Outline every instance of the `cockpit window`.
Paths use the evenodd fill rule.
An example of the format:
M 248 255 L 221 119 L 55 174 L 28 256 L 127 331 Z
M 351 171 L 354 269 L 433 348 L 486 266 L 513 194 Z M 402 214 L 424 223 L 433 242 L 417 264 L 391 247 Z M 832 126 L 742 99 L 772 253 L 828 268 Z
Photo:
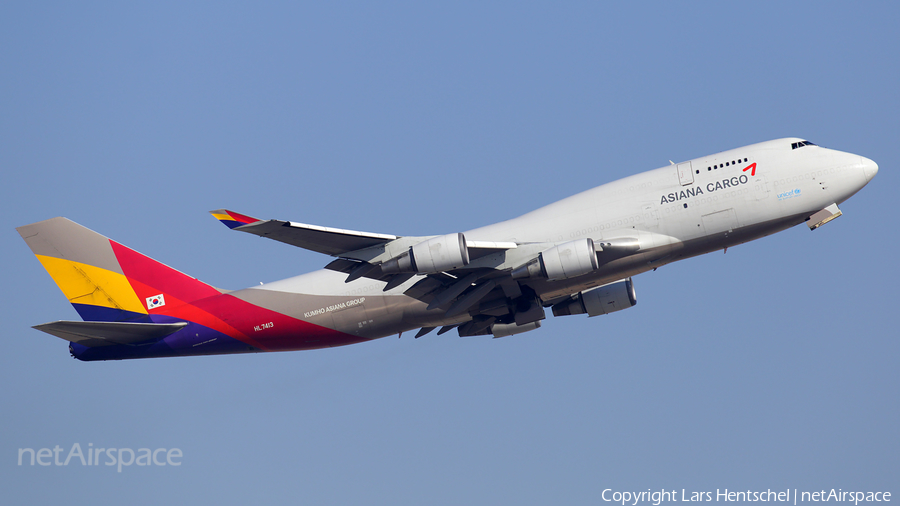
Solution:
M 806 146 L 817 146 L 817 145 L 809 141 L 802 141 L 798 142 L 792 143 L 792 149 L 795 149 Z

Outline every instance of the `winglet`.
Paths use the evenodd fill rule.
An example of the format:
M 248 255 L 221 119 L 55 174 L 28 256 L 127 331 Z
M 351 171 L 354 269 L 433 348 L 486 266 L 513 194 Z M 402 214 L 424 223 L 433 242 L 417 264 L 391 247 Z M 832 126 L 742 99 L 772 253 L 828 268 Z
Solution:
M 231 211 L 223 209 L 211 211 L 210 212 L 213 216 L 231 229 L 260 221 L 262 221 L 257 219 Z

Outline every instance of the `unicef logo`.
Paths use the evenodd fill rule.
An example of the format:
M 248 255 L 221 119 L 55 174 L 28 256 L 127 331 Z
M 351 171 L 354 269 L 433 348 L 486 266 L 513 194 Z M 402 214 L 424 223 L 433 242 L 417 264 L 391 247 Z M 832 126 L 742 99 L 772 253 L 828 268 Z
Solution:
M 797 189 L 790 190 L 786 192 L 776 195 L 778 199 L 781 200 L 789 199 L 800 195 L 801 191 L 799 188 L 795 188 Z

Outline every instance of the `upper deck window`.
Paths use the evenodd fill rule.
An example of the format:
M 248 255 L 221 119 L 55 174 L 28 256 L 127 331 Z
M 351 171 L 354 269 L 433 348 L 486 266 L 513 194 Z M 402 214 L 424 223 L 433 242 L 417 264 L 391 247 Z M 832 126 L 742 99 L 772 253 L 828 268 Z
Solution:
M 817 146 L 817 145 L 809 141 L 802 141 L 798 142 L 792 143 L 792 149 L 795 149 L 806 146 Z

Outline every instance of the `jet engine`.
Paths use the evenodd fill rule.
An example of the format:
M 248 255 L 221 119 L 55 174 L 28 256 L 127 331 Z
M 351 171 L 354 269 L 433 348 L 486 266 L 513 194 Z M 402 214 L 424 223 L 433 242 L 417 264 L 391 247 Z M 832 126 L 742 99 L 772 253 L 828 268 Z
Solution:
M 589 273 L 600 268 L 592 239 L 586 238 L 565 243 L 551 248 L 540 253 L 536 259 L 512 271 L 512 278 L 517 279 L 532 277 L 544 277 L 552 281 L 571 278 Z
M 386 274 L 405 273 L 414 273 L 431 274 L 459 268 L 469 264 L 469 257 L 465 237 L 461 232 L 432 238 L 417 244 L 409 248 L 408 252 L 385 262 L 381 266 L 382 272 Z
M 589 317 L 601 315 L 629 308 L 636 305 L 636 296 L 631 278 L 623 280 L 581 292 L 568 300 L 557 304 L 552 307 L 553 316 L 561 316 L 587 313 Z

